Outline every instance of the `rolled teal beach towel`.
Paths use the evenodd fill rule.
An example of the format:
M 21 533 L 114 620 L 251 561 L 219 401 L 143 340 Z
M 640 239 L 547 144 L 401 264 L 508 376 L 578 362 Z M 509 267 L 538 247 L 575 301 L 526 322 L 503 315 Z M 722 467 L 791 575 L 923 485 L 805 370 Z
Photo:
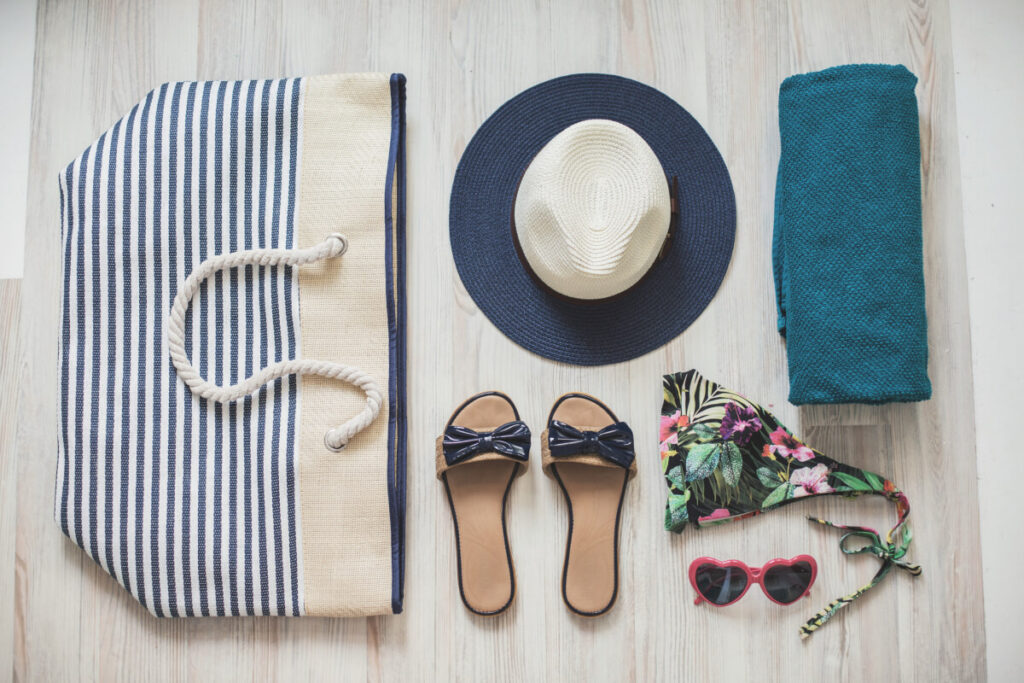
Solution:
M 927 400 L 932 393 L 927 373 L 927 332 L 923 265 L 918 114 L 914 89 L 918 79 L 902 65 L 844 65 L 785 79 L 778 97 L 781 153 L 777 177 L 773 253 L 779 332 L 786 337 L 790 382 L 789 400 L 795 404 L 844 403 L 878 403 Z

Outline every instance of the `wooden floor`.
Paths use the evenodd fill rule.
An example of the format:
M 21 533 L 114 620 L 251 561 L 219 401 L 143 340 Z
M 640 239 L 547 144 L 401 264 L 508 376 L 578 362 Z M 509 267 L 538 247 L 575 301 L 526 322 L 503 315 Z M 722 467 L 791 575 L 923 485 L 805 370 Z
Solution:
M 945 0 L 664 1 L 486 2 L 239 2 L 114 3 L 96 2 L 41 2 L 38 15 L 25 278 L 0 282 L 0 670 L 22 680 L 202 679 L 445 680 L 977 680 L 986 677 L 970 346 L 949 15 Z M 59 222 L 57 171 L 153 86 L 171 80 L 260 77 L 368 70 L 405 72 L 408 83 L 411 413 L 406 611 L 402 616 L 352 620 L 288 619 L 155 620 L 61 534 L 51 519 L 56 443 Z M 509 342 L 479 313 L 457 279 L 447 243 L 447 199 L 458 156 L 481 121 L 509 97 L 538 81 L 581 70 L 618 73 L 652 84 L 676 99 L 706 127 L 730 167 L 738 206 L 737 240 L 729 273 L 715 300 L 691 328 L 667 347 L 629 363 L 596 369 L 568 367 L 539 359 Z M 843 62 L 904 62 L 919 78 L 932 401 L 918 405 L 797 409 L 786 402 L 785 350 L 775 331 L 769 251 L 778 142 L 776 95 L 783 77 Z M 574 388 L 598 395 L 636 429 L 641 472 L 629 489 L 623 531 L 621 596 L 611 615 L 591 621 L 573 617 L 557 592 L 567 513 L 554 484 L 536 467 L 515 485 L 510 504 L 510 533 L 521 592 L 512 610 L 491 620 L 471 616 L 458 601 L 450 515 L 433 473 L 433 439 L 457 401 L 488 387 L 508 391 L 537 432 L 554 398 Z M 899 572 L 804 643 L 796 635 L 800 624 L 829 601 L 864 583 L 878 566 L 872 557 L 844 559 L 836 535 L 805 522 L 805 514 L 887 527 L 893 511 L 882 501 L 817 501 L 726 527 L 668 535 L 661 526 L 664 497 L 655 432 L 662 373 L 691 367 L 771 407 L 814 446 L 845 462 L 887 474 L 909 494 L 915 538 L 910 557 L 925 568 L 919 579 Z M 705 554 L 759 562 L 804 552 L 816 555 L 823 571 L 810 599 L 788 609 L 773 605 L 755 592 L 728 610 L 694 606 L 684 573 L 690 559 Z

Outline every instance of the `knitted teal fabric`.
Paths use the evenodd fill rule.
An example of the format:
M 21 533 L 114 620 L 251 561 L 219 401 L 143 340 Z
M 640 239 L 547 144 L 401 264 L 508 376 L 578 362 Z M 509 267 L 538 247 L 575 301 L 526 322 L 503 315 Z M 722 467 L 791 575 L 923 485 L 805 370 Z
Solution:
M 791 403 L 878 403 L 925 400 L 932 394 L 927 372 L 927 334 L 923 264 L 918 113 L 914 89 L 918 79 L 902 65 L 844 65 L 822 71 L 788 77 L 781 85 L 779 97 L 781 156 L 777 175 L 773 259 L 780 332 L 786 337 Z

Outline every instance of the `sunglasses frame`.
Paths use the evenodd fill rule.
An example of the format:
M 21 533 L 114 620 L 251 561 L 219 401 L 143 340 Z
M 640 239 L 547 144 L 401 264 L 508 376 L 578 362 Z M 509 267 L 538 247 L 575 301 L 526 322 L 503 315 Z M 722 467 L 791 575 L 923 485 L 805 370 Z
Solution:
M 739 560 L 733 560 L 721 561 L 715 558 L 707 557 L 700 557 L 691 562 L 688 573 L 690 582 L 697 595 L 694 604 L 698 605 L 704 602 L 716 607 L 723 607 L 733 604 L 743 598 L 752 585 L 758 584 L 767 598 L 777 604 L 785 606 L 794 604 L 800 599 L 808 596 L 817 576 L 817 565 L 815 560 L 811 555 L 801 554 L 789 559 L 779 558 L 774 559 L 759 567 L 751 567 Z M 705 598 L 697 587 L 696 576 L 698 568 L 706 563 L 722 568 L 735 567 L 743 570 L 747 578 L 747 582 L 741 593 L 734 599 L 726 603 L 715 603 Z M 770 595 L 764 585 L 762 577 L 768 570 L 777 566 L 791 566 L 802 561 L 808 563 L 811 568 L 811 577 L 803 594 L 791 602 L 780 602 Z

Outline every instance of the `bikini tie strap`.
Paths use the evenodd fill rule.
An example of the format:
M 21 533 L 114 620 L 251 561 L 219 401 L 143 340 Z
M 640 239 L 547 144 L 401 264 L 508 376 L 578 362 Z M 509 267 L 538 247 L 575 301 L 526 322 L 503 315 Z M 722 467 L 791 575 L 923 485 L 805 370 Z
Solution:
M 840 538 L 840 547 L 843 553 L 850 555 L 864 553 L 874 554 L 882 560 L 907 571 L 916 576 L 921 573 L 921 567 L 914 563 L 902 560 L 908 548 L 884 542 L 874 530 L 864 528 L 846 527 L 851 529 Z M 846 546 L 846 541 L 850 538 L 865 538 L 869 541 L 866 545 L 856 548 L 850 548 Z
M 823 625 L 841 609 L 853 602 L 879 583 L 893 567 L 901 568 L 915 576 L 921 575 L 921 566 L 903 559 L 912 538 L 911 529 L 903 524 L 903 518 L 889 533 L 884 541 L 874 529 L 863 527 L 839 525 L 819 518 L 807 517 L 810 521 L 846 531 L 840 539 L 840 548 L 843 553 L 849 555 L 868 553 L 875 555 L 882 561 L 880 568 L 868 583 L 853 593 L 836 599 L 806 622 L 800 629 L 801 638 L 806 638 Z M 847 541 L 855 538 L 867 539 L 867 544 L 859 547 L 847 547 Z M 899 542 L 894 542 L 893 538 L 898 532 L 900 536 Z

